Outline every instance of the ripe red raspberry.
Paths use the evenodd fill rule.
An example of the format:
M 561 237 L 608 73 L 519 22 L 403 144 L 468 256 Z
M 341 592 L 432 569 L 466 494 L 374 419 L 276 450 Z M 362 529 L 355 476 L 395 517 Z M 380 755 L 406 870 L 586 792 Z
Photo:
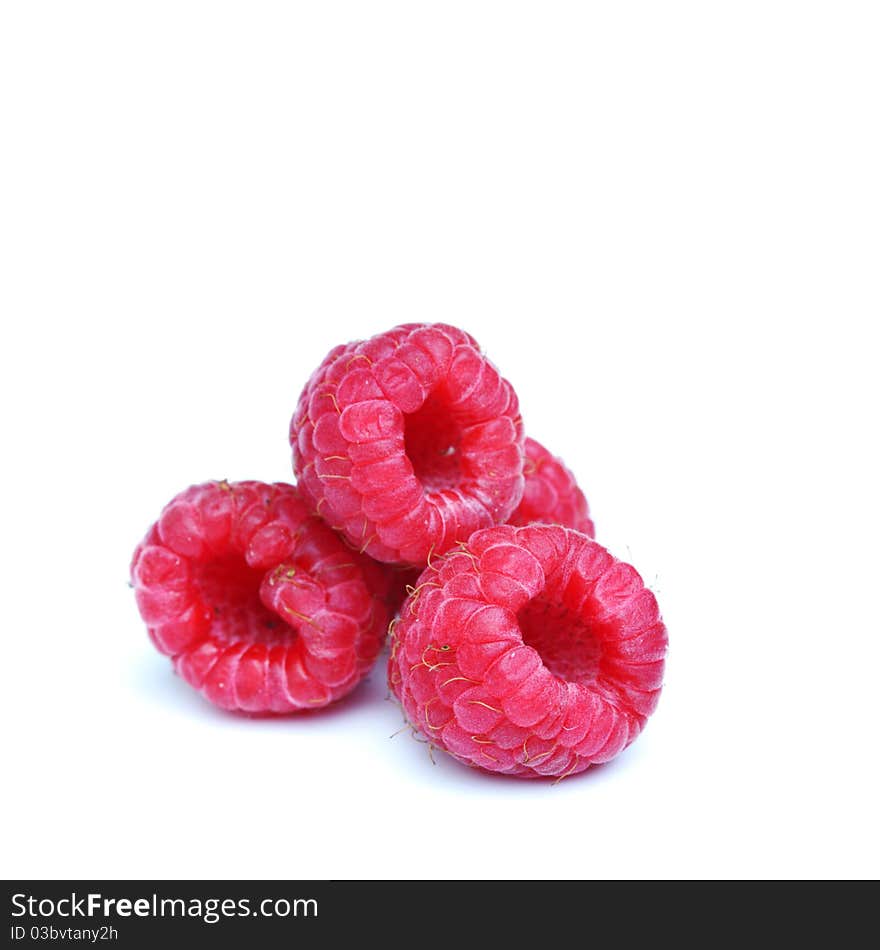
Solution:
M 539 522 L 569 527 L 595 538 L 595 530 L 586 498 L 577 483 L 573 474 L 558 457 L 554 456 L 535 439 L 527 438 L 525 442 L 525 490 L 520 504 L 508 520 L 508 524 L 523 525 Z
M 222 481 L 192 486 L 171 500 L 134 553 L 131 571 L 138 606 L 155 647 L 173 659 L 175 668 L 186 681 L 219 707 L 255 713 L 282 713 L 325 706 L 350 692 L 371 668 L 383 641 L 389 616 L 387 571 L 348 548 L 321 520 L 311 514 L 294 486 L 251 481 L 232 483 Z
M 517 398 L 511 386 L 482 354 L 473 338 L 459 329 L 441 324 L 401 326 L 368 340 L 336 347 L 318 368 L 303 391 L 291 423 L 290 436 L 298 484 L 320 512 L 353 546 L 384 562 L 424 566 L 430 555 L 443 553 L 478 529 L 505 521 L 514 510 L 523 493 L 523 433 Z
M 613 758 L 639 734 L 659 697 L 668 637 L 654 597 L 631 566 L 619 561 L 587 536 L 566 528 L 538 524 L 524 527 L 503 526 L 479 531 L 467 543 L 426 568 L 394 627 L 388 679 L 410 723 L 434 744 L 470 766 L 524 777 L 569 775 Z

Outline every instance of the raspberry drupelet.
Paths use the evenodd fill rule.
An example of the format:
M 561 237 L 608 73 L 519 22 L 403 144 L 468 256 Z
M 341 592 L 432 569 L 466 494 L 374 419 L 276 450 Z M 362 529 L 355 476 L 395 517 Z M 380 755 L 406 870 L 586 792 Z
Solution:
M 383 642 L 389 617 L 389 572 L 350 549 L 311 511 L 294 486 L 251 481 L 228 483 L 224 481 L 194 485 L 172 499 L 135 551 L 130 571 L 138 606 L 156 649 L 172 658 L 175 668 L 187 682 L 220 708 L 255 713 L 281 713 L 320 708 L 348 694 L 371 668 Z
M 423 567 L 432 555 L 442 554 L 480 529 L 504 522 L 513 513 L 523 494 L 524 437 L 517 397 L 510 385 L 482 353 L 471 335 L 445 324 L 409 324 L 363 341 L 336 347 L 314 373 L 300 397 L 289 431 L 298 483 L 318 512 L 356 548 L 383 562 Z
M 526 438 L 525 443 L 525 486 L 522 500 L 507 522 L 513 525 L 524 525 L 535 523 L 555 524 L 575 529 L 591 537 L 595 537 L 595 530 L 586 497 L 578 485 L 574 476 L 560 458 L 556 457 L 534 439 Z
M 433 744 L 468 765 L 520 777 L 567 776 L 612 759 L 637 737 L 659 699 L 668 637 L 653 594 L 646 589 L 638 573 L 583 534 L 563 527 L 536 524 L 524 527 L 504 526 L 483 530 L 425 570 L 393 626 L 389 681 L 409 722 Z

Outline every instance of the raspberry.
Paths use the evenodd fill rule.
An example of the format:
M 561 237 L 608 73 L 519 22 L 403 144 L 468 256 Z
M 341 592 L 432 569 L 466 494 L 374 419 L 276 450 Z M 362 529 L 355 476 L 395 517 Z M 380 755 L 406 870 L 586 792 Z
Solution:
M 388 618 L 388 571 L 349 549 L 320 519 L 311 514 L 294 486 L 249 481 L 230 484 L 224 481 L 192 486 L 171 500 L 134 553 L 131 574 L 138 606 L 155 647 L 172 658 L 177 671 L 192 686 L 221 708 L 257 713 L 281 713 L 322 707 L 348 694 L 371 668 L 383 641 Z
M 466 332 L 444 324 L 409 324 L 364 341 L 335 347 L 315 372 L 300 397 L 289 431 L 298 485 L 320 513 L 355 547 L 381 561 L 423 567 L 433 554 L 440 554 L 466 539 L 476 530 L 503 522 L 511 515 L 523 494 L 523 432 L 516 394 Z
M 595 528 L 590 516 L 588 504 L 572 473 L 559 458 L 554 456 L 535 439 L 527 438 L 525 442 L 525 487 L 522 501 L 507 522 L 514 525 L 525 525 L 538 522 L 561 525 L 575 529 L 591 537 L 595 537 Z
M 658 702 L 668 638 L 654 597 L 631 566 L 619 561 L 594 541 L 571 529 L 537 524 L 523 527 L 502 526 L 484 530 L 425 570 L 394 627 L 388 679 L 409 721 L 434 744 L 470 766 L 525 777 L 570 775 L 613 758 L 636 738 Z

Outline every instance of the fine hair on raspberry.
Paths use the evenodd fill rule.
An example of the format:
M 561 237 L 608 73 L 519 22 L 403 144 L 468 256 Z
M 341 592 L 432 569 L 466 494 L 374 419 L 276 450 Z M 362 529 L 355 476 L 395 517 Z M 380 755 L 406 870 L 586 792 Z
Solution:
M 537 524 L 523 527 L 503 526 L 482 530 L 442 558 L 432 559 L 394 624 L 388 680 L 409 721 L 428 741 L 471 767 L 522 777 L 567 776 L 612 759 L 637 737 L 659 701 L 668 638 L 653 594 L 645 587 L 638 573 L 585 535 L 562 527 Z
M 130 572 L 138 606 L 156 649 L 170 657 L 182 678 L 218 707 L 252 713 L 286 713 L 320 708 L 348 694 L 371 668 L 383 642 L 389 617 L 389 571 L 348 548 L 310 509 L 292 485 L 220 481 L 192 486 L 173 498 L 135 551 Z
M 290 436 L 298 484 L 320 514 L 355 547 L 380 561 L 423 567 L 431 556 L 442 554 L 480 529 L 502 523 L 512 514 L 524 493 L 524 435 L 516 393 L 466 332 L 444 324 L 408 324 L 366 340 L 335 347 L 316 370 L 301 395 L 291 423 Z

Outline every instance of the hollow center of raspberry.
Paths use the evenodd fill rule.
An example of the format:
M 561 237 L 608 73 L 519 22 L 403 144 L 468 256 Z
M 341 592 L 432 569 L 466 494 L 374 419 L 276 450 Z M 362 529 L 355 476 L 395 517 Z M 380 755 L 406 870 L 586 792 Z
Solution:
M 586 618 L 564 606 L 550 594 L 543 593 L 519 610 L 518 619 L 524 642 L 538 652 L 546 668 L 557 677 L 566 681 L 587 685 L 594 682 L 598 674 L 602 651 L 601 642 L 592 623 Z
M 293 629 L 261 602 L 259 591 L 264 572 L 250 568 L 241 556 L 229 555 L 196 565 L 195 580 L 201 600 L 212 614 L 211 635 L 222 641 L 245 641 L 266 643 L 272 645 L 292 642 L 297 635 Z
M 405 419 L 405 449 L 417 477 L 427 491 L 439 491 L 457 486 L 461 479 L 461 460 L 460 456 L 461 428 L 439 394 L 432 394 L 416 412 L 408 414 Z

